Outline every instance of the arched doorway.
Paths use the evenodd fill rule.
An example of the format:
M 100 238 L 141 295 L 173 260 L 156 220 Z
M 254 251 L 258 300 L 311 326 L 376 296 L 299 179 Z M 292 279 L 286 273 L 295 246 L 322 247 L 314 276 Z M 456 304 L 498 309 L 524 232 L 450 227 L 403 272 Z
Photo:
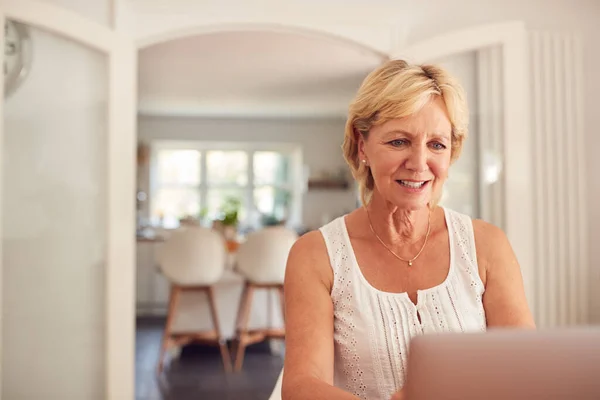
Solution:
M 357 196 L 349 180 L 340 185 L 333 175 L 340 170 L 347 171 L 340 149 L 347 105 L 365 75 L 388 58 L 355 42 L 305 30 L 276 28 L 266 25 L 252 25 L 249 30 L 243 30 L 247 25 L 211 29 L 146 46 L 139 53 L 140 91 L 138 139 L 146 141 L 156 155 L 193 150 L 200 171 L 186 212 L 195 213 L 194 203 L 206 205 L 210 216 L 215 210 L 214 204 L 221 199 L 219 185 L 212 185 L 211 156 L 242 157 L 240 181 L 228 185 L 241 196 L 245 209 L 240 224 L 253 226 L 258 220 L 248 216 L 254 212 L 271 213 L 270 205 L 277 203 L 271 193 L 291 192 L 289 223 L 294 226 L 305 225 L 315 228 L 325 218 L 355 207 Z M 169 292 L 168 282 L 152 267 L 152 249 L 161 245 L 143 241 L 138 245 L 138 317 L 165 315 Z M 216 289 L 219 308 L 219 324 L 226 339 L 233 339 L 235 318 L 242 288 L 241 277 L 224 276 L 223 284 Z M 149 200 L 145 215 L 155 220 L 163 216 L 172 222 L 179 211 L 165 200 L 161 207 L 173 210 L 161 213 L 154 204 L 170 188 L 155 181 L 152 172 L 161 170 L 160 162 L 140 169 L 149 183 L 144 190 Z M 187 315 L 196 315 L 192 324 L 187 316 L 174 323 L 173 331 L 188 331 L 211 328 L 209 316 L 201 314 L 208 309 L 205 298 L 193 299 L 182 299 L 180 305 Z M 257 175 L 261 168 L 253 168 L 268 157 L 286 160 L 297 177 L 277 185 Z M 263 323 L 269 319 L 269 298 L 263 292 L 255 294 L 250 325 Z M 278 327 L 281 321 L 279 310 L 274 307 L 272 314 L 273 327 Z M 269 383 L 269 371 L 264 369 L 262 383 Z M 303 185 L 305 170 L 312 181 Z M 320 170 L 332 175 L 329 179 L 320 176 Z

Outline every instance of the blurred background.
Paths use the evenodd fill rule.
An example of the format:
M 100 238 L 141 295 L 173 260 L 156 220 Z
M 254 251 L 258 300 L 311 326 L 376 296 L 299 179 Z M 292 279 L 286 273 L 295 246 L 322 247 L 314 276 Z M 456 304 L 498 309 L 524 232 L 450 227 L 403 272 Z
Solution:
M 341 153 L 347 106 L 367 73 L 392 57 L 441 64 L 454 73 L 465 87 L 470 108 L 470 135 L 459 161 L 452 167 L 442 200 L 444 206 L 496 224 L 507 232 L 522 265 L 529 301 L 540 328 L 600 324 L 600 253 L 594 241 L 599 237 L 600 163 L 593 146 L 600 117 L 594 108 L 600 88 L 599 2 L 593 0 L 471 1 L 378 1 L 274 2 L 162 0 L 22 0 L 4 2 L 0 9 L 5 21 L 1 205 L 2 261 L 2 395 L 4 399 L 268 399 L 283 365 L 285 342 L 281 296 L 287 251 L 296 238 L 360 206 L 358 191 Z

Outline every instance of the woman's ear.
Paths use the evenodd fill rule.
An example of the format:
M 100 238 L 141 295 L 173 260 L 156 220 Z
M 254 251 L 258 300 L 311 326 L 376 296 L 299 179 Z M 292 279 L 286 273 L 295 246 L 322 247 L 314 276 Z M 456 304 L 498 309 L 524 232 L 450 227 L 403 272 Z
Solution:
M 358 154 L 359 163 L 367 163 L 367 159 L 365 149 L 365 141 L 363 135 L 359 133 L 357 133 L 358 149 Z

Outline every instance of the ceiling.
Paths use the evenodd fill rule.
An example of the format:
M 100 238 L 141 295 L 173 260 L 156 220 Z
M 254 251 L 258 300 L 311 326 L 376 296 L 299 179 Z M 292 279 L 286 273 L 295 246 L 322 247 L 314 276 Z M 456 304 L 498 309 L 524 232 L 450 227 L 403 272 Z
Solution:
M 141 49 L 139 57 L 139 110 L 141 115 L 186 116 L 280 116 L 305 117 L 344 116 L 349 102 L 365 76 L 384 60 L 383 56 L 349 42 L 330 37 L 292 32 L 247 31 L 215 33 L 183 38 Z

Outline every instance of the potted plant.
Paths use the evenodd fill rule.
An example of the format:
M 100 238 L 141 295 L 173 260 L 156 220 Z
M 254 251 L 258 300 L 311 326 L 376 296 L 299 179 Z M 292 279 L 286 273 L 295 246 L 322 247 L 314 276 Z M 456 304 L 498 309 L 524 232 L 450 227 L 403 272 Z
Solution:
M 241 201 L 235 197 L 231 196 L 226 198 L 220 209 L 222 216 L 220 220 L 223 227 L 223 233 L 226 240 L 234 240 L 237 233 L 237 229 L 239 221 L 239 213 L 241 206 Z

